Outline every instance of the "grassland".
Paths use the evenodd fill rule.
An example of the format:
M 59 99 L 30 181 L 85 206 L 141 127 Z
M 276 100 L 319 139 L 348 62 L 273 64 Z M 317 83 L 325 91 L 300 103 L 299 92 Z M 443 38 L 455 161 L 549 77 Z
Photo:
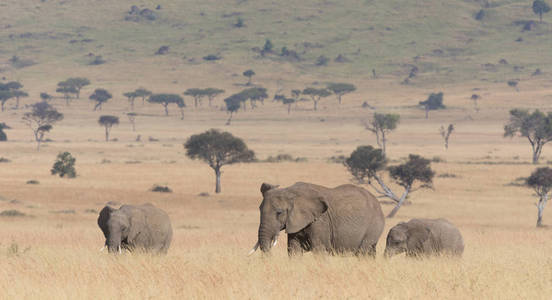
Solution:
M 521 1 L 493 1 L 485 22 L 474 21 L 472 14 L 482 7 L 472 1 L 428 1 L 405 4 L 401 1 L 277 1 L 183 1 L 48 1 L 43 2 L 7 0 L 0 4 L 0 63 L 5 80 L 20 80 L 31 96 L 22 100 L 24 106 L 36 102 L 40 92 L 54 93 L 56 83 L 70 76 L 87 76 L 92 82 L 68 108 L 60 98 L 52 102 L 66 117 L 56 125 L 38 153 L 29 130 L 20 120 L 26 109 L 2 111 L 0 121 L 10 125 L 7 143 L 0 143 L 0 156 L 12 161 L 0 164 L 0 211 L 18 210 L 27 216 L 0 218 L 0 299 L 77 299 L 86 298 L 219 299 L 304 298 L 453 299 L 547 299 L 552 291 L 551 229 L 536 229 L 536 200 L 530 189 L 512 184 L 532 172 L 530 145 L 522 138 L 503 139 L 503 127 L 510 109 L 517 107 L 548 109 L 552 93 L 552 85 L 546 72 L 552 63 L 550 56 L 542 56 L 551 48 L 548 22 L 524 34 L 512 21 L 534 19 L 528 4 Z M 245 256 L 255 242 L 259 219 L 260 187 L 262 181 L 287 186 L 302 180 L 332 187 L 352 181 L 344 166 L 327 161 L 332 156 L 347 155 L 359 145 L 375 144 L 375 139 L 360 123 L 375 111 L 360 106 L 365 100 L 378 111 L 400 113 L 402 123 L 390 136 L 387 155 L 398 162 L 412 152 L 434 159 L 435 189 L 417 191 L 394 219 L 387 219 L 384 233 L 397 222 L 416 217 L 446 217 L 459 227 L 465 238 L 466 250 L 462 259 L 438 258 L 411 260 L 401 257 L 383 260 L 385 234 L 379 241 L 377 258 L 306 256 L 288 259 L 283 235 L 270 256 Z M 238 112 L 231 126 L 224 126 L 228 114 L 221 110 L 223 99 L 217 99 L 213 107 L 186 108 L 184 121 L 173 106 L 166 118 L 160 105 L 136 103 L 136 133 L 127 120 L 128 104 L 122 94 L 141 85 L 157 92 L 183 92 L 186 88 L 212 86 L 226 89 L 226 95 L 241 89 L 246 80 L 240 73 L 249 68 L 256 70 L 255 82 L 268 88 L 270 93 L 330 81 L 348 81 L 357 84 L 358 91 L 345 97 L 341 107 L 333 97 L 322 100 L 316 113 L 309 102 L 300 103 L 288 116 L 286 106 L 268 100 L 254 111 Z M 96 224 L 97 212 L 109 201 L 120 203 L 152 203 L 168 211 L 176 233 L 167 257 L 140 254 L 115 256 L 97 252 L 105 240 Z M 304 162 L 238 164 L 222 168 L 222 194 L 214 195 L 214 174 L 207 165 L 186 158 L 182 144 L 190 135 L 218 127 L 242 138 L 261 160 L 281 153 L 308 159 Z M 250 48 L 261 47 L 267 37 L 279 48 L 307 42 L 325 47 L 308 49 L 302 62 L 285 62 L 273 55 L 263 59 Z M 48 174 L 57 153 L 69 150 L 77 159 L 77 179 L 62 179 Z M 134 23 L 122 20 L 132 4 L 152 9 L 161 4 L 159 21 Z M 436 89 L 444 91 L 447 110 L 431 111 L 429 121 L 415 105 Z M 103 128 L 96 123 L 100 114 L 111 114 L 121 117 L 121 124 L 112 130 L 113 142 L 103 142 Z M 97 87 L 107 88 L 114 96 L 99 113 L 86 97 Z M 312 63 L 320 54 L 332 58 L 341 53 L 353 62 L 316 67 Z M 409 85 L 400 85 L 417 54 L 420 73 Z M 453 122 L 456 127 L 446 151 L 438 128 Z M 14 55 L 35 61 L 35 65 L 17 69 L 7 62 Z M 89 67 L 87 53 L 104 56 L 108 63 Z M 175 192 L 165 195 L 148 191 L 154 184 L 167 185 Z M 505 80 L 520 77 L 519 93 L 505 84 Z M 216 62 L 205 62 L 200 58 L 212 52 L 224 58 Z M 475 112 L 470 95 L 481 94 L 480 111 Z M 545 147 L 540 167 L 552 160 L 549 145 Z M 159 56 L 152 54 L 162 45 L 170 45 L 169 55 Z M 244 19 L 246 28 L 232 27 L 238 16 Z M 552 224 L 551 212 L 545 209 L 544 224 Z M 481 70 L 484 63 L 494 63 L 495 71 Z M 537 66 L 545 73 L 541 76 L 529 76 Z M 378 70 L 379 78 L 371 79 L 371 68 Z M 444 51 L 442 55 L 427 55 L 437 48 Z M 73 40 L 92 39 L 89 43 L 69 43 Z M 41 182 L 37 185 L 25 184 L 32 179 Z M 510 64 L 497 64 L 502 57 Z M 234 11 L 242 14 L 223 18 Z M 513 41 L 522 35 L 523 43 Z M 525 67 L 514 72 L 514 65 Z M 384 213 L 392 207 L 383 205 Z

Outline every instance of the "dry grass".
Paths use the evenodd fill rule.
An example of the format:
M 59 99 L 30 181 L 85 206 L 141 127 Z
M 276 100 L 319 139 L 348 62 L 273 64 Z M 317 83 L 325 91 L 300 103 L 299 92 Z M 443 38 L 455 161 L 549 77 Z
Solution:
M 95 121 L 99 114 L 90 112 L 87 103 L 76 103 L 69 108 L 58 106 L 67 116 L 51 133 L 52 142 L 37 153 L 30 139 L 30 131 L 18 122 L 21 112 L 9 111 L 1 115 L 14 129 L 7 131 L 11 142 L 1 144 L 2 155 L 12 160 L 0 169 L 0 210 L 17 209 L 29 216 L 1 218 L 0 249 L 0 298 L 12 299 L 33 298 L 49 299 L 102 298 L 232 298 L 236 299 L 285 298 L 502 298 L 546 298 L 552 291 L 552 261 L 546 257 L 552 250 L 552 230 L 534 228 L 536 211 L 530 189 L 507 184 L 532 172 L 529 147 L 523 139 L 502 139 L 502 125 L 519 98 L 534 99 L 526 105 L 538 107 L 545 103 L 548 90 L 544 82 L 534 81 L 532 91 L 518 93 L 491 86 L 486 89 L 481 112 L 473 113 L 466 85 L 445 89 L 445 102 L 451 109 L 432 113 L 429 121 L 423 119 L 423 111 L 408 107 L 422 91 L 366 82 L 377 94 L 354 94 L 338 109 L 329 98 L 320 113 L 301 109 L 289 115 L 278 103 L 268 103 L 255 112 L 239 113 L 233 125 L 224 128 L 243 138 L 261 159 L 281 152 L 309 159 L 303 163 L 257 163 L 224 167 L 222 195 L 213 195 L 214 174 L 206 165 L 186 158 L 181 144 L 189 135 L 213 127 L 223 128 L 225 113 L 204 108 L 188 112 L 186 120 L 181 121 L 176 117 L 152 116 L 137 120 L 139 132 L 133 133 L 124 122 L 111 133 L 119 142 L 101 143 L 102 129 Z M 255 243 L 258 223 L 259 185 L 265 181 L 286 186 L 300 180 L 331 186 L 350 182 L 350 177 L 343 166 L 325 162 L 332 155 L 348 155 L 357 145 L 373 143 L 373 137 L 360 127 L 360 120 L 373 112 L 357 109 L 365 98 L 374 98 L 379 110 L 401 112 L 402 120 L 399 129 L 390 135 L 389 155 L 397 160 L 411 153 L 441 157 L 445 162 L 432 164 L 438 174 L 456 174 L 456 178 L 435 178 L 435 191 L 417 191 L 412 197 L 413 204 L 403 207 L 395 219 L 387 220 L 386 230 L 398 222 L 415 217 L 446 217 L 459 226 L 466 240 L 466 252 L 462 259 L 438 258 L 412 261 L 401 256 L 386 262 L 379 254 L 375 260 L 352 257 L 306 256 L 292 259 L 287 258 L 284 236 L 271 255 L 246 257 L 247 250 Z M 116 257 L 97 252 L 104 240 L 91 209 L 99 211 L 108 200 L 123 203 L 151 202 L 169 212 L 175 229 L 174 242 L 166 258 L 139 254 Z M 57 152 L 68 149 L 77 159 L 77 179 L 61 179 L 48 174 Z M 455 122 L 450 149 L 445 151 L 438 132 L 439 125 Z M 170 194 L 161 194 L 148 191 L 154 184 L 167 185 L 175 191 Z M 158 137 L 159 142 L 133 143 L 136 134 Z M 114 102 L 104 108 L 110 112 L 124 111 L 125 102 Z M 159 107 L 146 105 L 138 110 L 156 114 Z M 377 249 L 380 254 L 385 246 L 383 235 Z M 40 181 L 40 185 L 26 185 L 29 178 Z M 60 210 L 76 210 L 74 214 L 51 213 Z M 202 192 L 212 193 L 209 197 L 197 196 Z M 552 222 L 546 210 L 544 222 Z M 311 104 L 300 104 L 305 109 Z

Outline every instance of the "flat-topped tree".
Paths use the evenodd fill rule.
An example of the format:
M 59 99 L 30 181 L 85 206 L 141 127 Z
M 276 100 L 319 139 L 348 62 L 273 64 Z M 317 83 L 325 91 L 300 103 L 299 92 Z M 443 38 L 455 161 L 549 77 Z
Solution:
M 146 98 L 152 95 L 152 92 L 144 88 L 139 88 L 135 90 L 136 96 L 142 98 L 143 104 L 145 103 Z
M 72 94 L 76 95 L 78 91 L 77 91 L 76 87 L 69 82 L 67 81 L 61 81 L 60 83 L 59 81 L 57 88 L 56 87 L 56 92 L 63 94 L 63 96 L 66 102 L 66 105 L 69 106 L 71 97 Z
M 194 98 L 194 107 L 198 107 L 198 103 L 199 105 L 203 104 L 201 102 L 203 97 L 206 96 L 205 90 L 204 89 L 196 88 L 189 88 L 191 89 L 187 89 L 183 94 L 187 96 L 190 96 Z
M 170 104 L 174 104 L 178 105 L 179 101 L 183 101 L 182 97 L 176 94 L 153 94 L 148 98 L 148 102 L 153 103 L 162 104 L 160 105 L 164 106 L 165 111 L 165 115 L 168 116 L 168 105 Z
M 184 109 L 186 106 L 185 101 L 182 99 L 177 102 L 177 105 L 180 111 L 181 115 L 181 120 L 184 120 Z
M 314 88 L 308 87 L 310 88 L 305 88 L 302 92 L 303 95 L 307 95 L 311 97 L 311 98 L 314 103 L 314 111 L 317 111 L 318 102 L 319 102 L 321 98 L 329 97 L 328 96 L 332 94 L 326 89 L 321 88 L 321 89 Z
M 42 92 L 41 94 L 40 92 L 40 97 L 43 102 L 46 102 L 52 99 L 53 97 L 50 95 L 44 92 Z
M 25 113 L 22 118 L 24 122 L 33 132 L 35 139 L 37 143 L 37 151 L 41 150 L 40 149 L 40 144 L 43 140 L 45 133 L 49 132 L 53 127 L 52 125 L 59 121 L 63 120 L 63 114 L 58 112 L 56 109 L 46 102 L 37 102 L 31 106 L 32 108 L 31 112 Z
M 4 90 L 0 89 L 0 95 L 1 111 L 4 111 L 5 109 L 5 103 L 10 99 L 14 97 L 13 92 L 8 90 Z
M 20 90 L 15 90 L 11 93 L 13 93 L 13 95 L 16 99 L 16 109 L 19 109 L 20 98 L 27 97 L 29 96 L 27 92 Z
M 282 100 L 282 104 L 287 105 L 287 111 L 289 115 L 291 110 L 291 105 L 296 102 L 294 98 L 290 98 L 284 97 Z
M 98 122 L 100 125 L 105 127 L 105 137 L 107 143 L 109 140 L 109 134 L 113 125 L 118 125 L 119 123 L 119 118 L 115 116 L 109 115 L 103 115 L 99 117 Z
M 520 109 L 514 109 L 510 111 L 510 119 L 504 128 L 504 137 L 512 137 L 516 135 L 527 138 L 531 145 L 533 154 L 532 163 L 537 164 L 545 144 L 552 140 L 552 113 L 549 112 L 547 115 L 537 109 L 531 114 L 528 110 Z
M 550 196 L 550 192 L 552 189 L 552 171 L 549 167 L 537 168 L 526 180 L 526 185 L 534 189 L 535 193 L 539 196 L 539 200 L 536 205 L 538 210 L 537 221 L 536 227 L 542 227 L 542 217 L 545 206 Z
M 24 97 L 28 97 L 28 93 L 22 90 L 23 86 L 20 82 L 14 81 L 10 81 L 0 87 L 0 90 L 6 90 L 11 92 L 14 99 L 15 97 L 16 99 L 16 109 L 19 109 L 20 98 Z
M 435 110 L 442 109 L 446 108 L 443 103 L 443 94 L 444 93 L 441 92 L 437 93 L 432 93 L 428 96 L 427 100 L 418 102 L 420 103 L 418 104 L 424 107 L 425 113 L 425 118 L 428 119 L 429 117 L 429 111 L 431 110 Z
M 225 92 L 225 90 L 216 88 L 206 88 L 204 91 L 206 96 L 208 97 L 209 105 L 210 107 L 212 104 L 212 102 L 216 96 L 217 97 L 220 93 L 221 94 Z
M 381 150 L 368 146 L 359 146 L 356 150 L 352 152 L 350 157 L 346 159 L 345 164 L 349 171 L 360 184 L 369 184 L 377 193 L 394 201 L 396 205 L 387 217 L 392 218 L 404 203 L 408 194 L 413 192 L 420 188 L 426 188 L 431 187 L 432 181 L 434 174 L 430 167 L 430 161 L 417 155 L 410 154 L 407 162 L 399 165 L 386 168 L 387 161 L 383 155 Z M 396 183 L 404 188 L 402 195 L 400 198 L 384 183 L 382 171 L 388 170 L 390 176 Z M 377 186 L 373 183 L 373 179 L 377 182 Z M 413 186 L 417 183 L 421 184 L 417 187 Z
M 129 102 L 131 112 L 132 111 L 134 110 L 134 102 L 138 95 L 135 90 L 132 92 L 128 92 L 123 94 L 123 96 L 127 97 Z
M 127 112 L 127 116 L 132 126 L 132 131 L 135 131 L 135 121 L 137 114 L 133 112 L 129 112 L 128 114 Z
M 352 84 L 346 83 L 329 83 L 326 88 L 336 95 L 339 103 L 340 105 L 342 102 L 342 96 L 346 94 L 350 93 L 356 90 L 356 86 Z
M 251 85 L 251 82 L 252 78 L 255 74 L 256 73 L 252 70 L 250 69 L 248 70 L 247 70 L 243 72 L 243 76 L 244 76 L 248 78 L 248 83 L 247 81 L 246 85 Z
M 542 23 L 542 14 L 547 13 L 550 11 L 550 6 L 543 0 L 535 0 L 532 5 L 532 8 L 534 13 L 539 15 L 540 23 Z
M 0 123 L 0 142 L 7 141 L 8 139 L 6 133 L 2 130 L 6 129 L 9 129 L 9 125 L 8 127 L 5 123 Z
M 239 138 L 234 136 L 228 132 L 222 132 L 216 129 L 211 129 L 203 133 L 191 136 L 184 145 L 186 149 L 186 155 L 192 159 L 198 159 L 204 161 L 214 170 L 216 177 L 216 184 L 215 193 L 221 193 L 221 170 L 222 166 L 236 163 L 253 161 L 255 157 L 254 152 L 248 149 L 247 145 Z
M 80 92 L 83 87 L 86 86 L 90 85 L 90 80 L 86 78 L 82 77 L 73 77 L 66 80 L 66 82 L 76 90 L 76 97 L 77 99 L 80 98 Z
M 375 113 L 372 119 L 363 123 L 366 129 L 376 134 L 376 140 L 378 145 L 382 150 L 382 154 L 385 158 L 386 152 L 387 136 L 391 131 L 395 130 L 400 120 L 400 115 L 396 114 L 385 114 Z
M 230 116 L 226 123 L 226 125 L 230 125 L 231 123 L 232 118 L 233 114 L 238 112 L 242 101 L 242 96 L 239 94 L 235 94 L 228 97 L 224 99 L 224 100 L 226 107 L 227 112 L 230 113 Z
M 95 101 L 96 103 L 93 110 L 96 111 L 97 109 L 101 110 L 102 108 L 102 104 L 106 102 L 110 99 L 112 98 L 112 96 L 107 90 L 99 88 L 95 90 L 93 94 L 89 96 L 89 99 Z
M 267 97 L 268 99 L 267 89 L 262 87 L 257 87 L 253 88 L 250 88 L 243 91 L 240 93 L 242 94 L 244 99 L 249 99 L 251 104 L 252 109 L 256 108 L 256 101 L 261 101 L 264 105 L 264 101 Z M 245 108 L 245 103 L 244 106 Z

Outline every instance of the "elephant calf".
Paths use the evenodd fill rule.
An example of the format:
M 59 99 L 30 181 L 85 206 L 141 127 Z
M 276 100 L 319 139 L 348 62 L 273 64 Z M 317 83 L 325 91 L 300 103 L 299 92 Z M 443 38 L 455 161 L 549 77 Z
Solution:
M 407 222 L 402 222 L 393 227 L 388 233 L 385 252 L 385 257 L 389 257 L 406 251 L 406 256 L 420 256 L 436 254 L 462 255 L 464 248 L 464 243 L 460 232 L 454 225 L 445 219 L 412 219 Z
M 137 248 L 146 251 L 151 251 L 159 253 L 166 253 L 171 243 L 173 231 L 169 217 L 164 211 L 148 203 L 143 205 L 136 206 L 132 205 L 123 205 L 119 209 L 115 209 L 109 206 L 105 206 L 99 214 L 97 222 L 106 239 L 103 250 L 106 245 L 110 253 L 117 252 L 121 253 L 121 248 L 131 251 Z

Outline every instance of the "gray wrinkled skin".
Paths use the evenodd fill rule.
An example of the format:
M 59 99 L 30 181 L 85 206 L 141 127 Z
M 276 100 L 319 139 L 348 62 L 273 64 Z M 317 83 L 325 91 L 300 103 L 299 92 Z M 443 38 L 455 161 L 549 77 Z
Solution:
M 321 252 L 334 254 L 347 252 L 359 255 L 370 255 L 375 256 L 376 245 L 384 227 L 384 217 L 379 202 L 371 193 L 364 189 L 350 184 L 339 186 L 333 189 L 313 184 L 299 182 L 287 188 L 279 188 L 265 183 L 260 187 L 263 198 L 260 208 L 260 223 L 258 233 L 258 244 L 263 252 L 268 252 L 272 246 L 271 241 L 278 235 L 281 230 L 285 230 L 288 237 L 288 255 L 300 254 L 306 251 Z
M 120 249 L 125 249 L 131 251 L 135 249 L 140 249 L 143 251 L 149 251 L 164 254 L 166 254 L 171 242 L 173 232 L 169 217 L 164 211 L 148 203 L 143 205 L 136 206 L 132 205 L 123 205 L 119 209 L 115 209 L 109 206 L 105 206 L 100 213 L 97 222 L 106 239 L 105 243 L 110 253 L 116 252 Z
M 413 219 L 405 223 L 406 222 L 402 222 L 393 227 L 389 232 L 387 237 L 385 253 L 385 257 L 390 257 L 405 252 L 407 256 L 414 257 L 440 254 L 461 256 L 464 249 L 464 244 L 462 236 L 458 229 L 451 223 L 445 219 Z

